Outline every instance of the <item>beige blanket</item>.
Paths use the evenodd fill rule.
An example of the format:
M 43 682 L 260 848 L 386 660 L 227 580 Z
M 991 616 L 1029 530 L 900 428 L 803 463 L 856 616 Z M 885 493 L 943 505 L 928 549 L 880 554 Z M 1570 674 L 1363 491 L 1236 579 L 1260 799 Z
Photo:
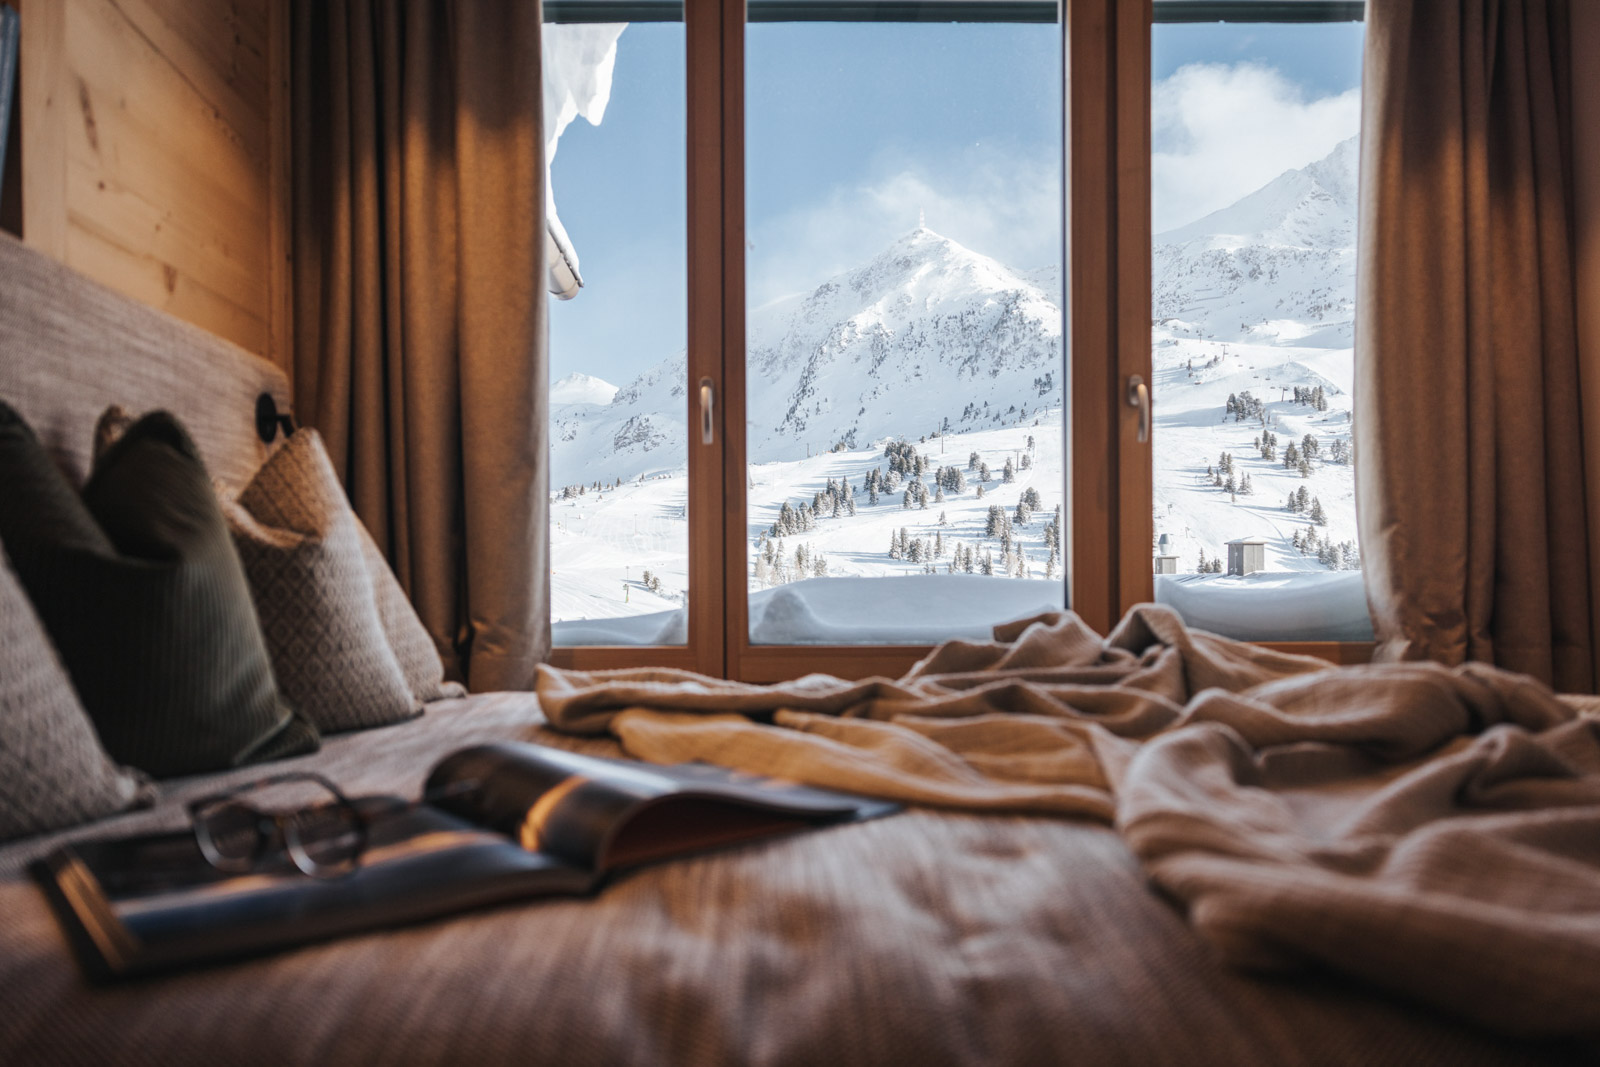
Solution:
M 1340 669 L 1193 631 L 1165 608 L 1144 604 L 1103 641 L 1069 612 L 1008 628 L 991 643 L 950 642 L 901 679 L 849 682 L 817 675 L 776 686 L 756 686 L 661 670 L 541 673 L 538 694 L 553 725 L 575 733 L 612 732 L 632 756 L 664 762 L 694 759 L 932 806 L 1074 815 L 1113 822 L 1156 883 L 1187 906 L 1192 924 L 1233 962 L 1256 970 L 1325 965 L 1501 1030 L 1532 1034 L 1600 1034 L 1600 728 L 1531 679 L 1486 667 L 1400 664 Z

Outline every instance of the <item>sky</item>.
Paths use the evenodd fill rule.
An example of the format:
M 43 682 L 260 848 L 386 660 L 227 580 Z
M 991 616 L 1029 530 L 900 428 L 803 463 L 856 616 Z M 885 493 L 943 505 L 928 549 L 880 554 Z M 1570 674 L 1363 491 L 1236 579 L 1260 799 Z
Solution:
M 924 217 L 929 228 L 1018 269 L 1032 269 L 1060 262 L 1060 35 L 1049 25 L 765 23 L 748 29 L 746 104 L 747 291 L 752 306 L 802 290 L 866 261 Z M 685 347 L 685 116 L 682 24 L 630 24 L 619 39 L 611 98 L 598 128 L 578 119 L 564 132 L 551 174 L 556 204 L 580 257 L 585 287 L 573 301 L 551 303 L 552 377 L 582 371 L 620 384 Z M 1224 207 L 1285 171 L 1312 162 L 1358 129 L 1361 26 L 1161 25 L 1153 28 L 1152 194 L 1156 233 Z

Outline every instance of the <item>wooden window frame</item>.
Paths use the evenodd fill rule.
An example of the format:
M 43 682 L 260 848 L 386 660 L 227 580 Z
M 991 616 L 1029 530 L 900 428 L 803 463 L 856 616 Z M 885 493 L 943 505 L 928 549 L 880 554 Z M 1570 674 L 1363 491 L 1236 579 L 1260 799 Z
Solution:
M 1155 599 L 1149 546 L 1153 530 L 1151 449 L 1137 440 L 1137 413 L 1124 399 L 1130 375 L 1151 382 L 1150 125 L 1152 0 L 1062 0 L 1064 313 L 1067 359 L 1066 438 L 1069 504 L 1065 556 L 1069 605 L 1091 626 L 1105 634 L 1131 605 Z M 687 646 L 561 646 L 551 656 L 556 666 L 585 669 L 648 665 L 681 668 L 754 682 L 780 681 L 818 670 L 849 678 L 902 675 L 933 646 L 859 645 L 755 645 L 749 642 L 747 580 L 744 108 L 746 10 L 744 0 L 684 0 L 688 139 L 688 386 L 710 377 L 717 392 L 716 443 L 689 442 L 689 597 Z M 1359 642 L 1261 642 L 1264 646 L 1350 664 L 1370 660 L 1373 645 Z M 686 426 L 699 423 L 698 388 L 688 388 Z

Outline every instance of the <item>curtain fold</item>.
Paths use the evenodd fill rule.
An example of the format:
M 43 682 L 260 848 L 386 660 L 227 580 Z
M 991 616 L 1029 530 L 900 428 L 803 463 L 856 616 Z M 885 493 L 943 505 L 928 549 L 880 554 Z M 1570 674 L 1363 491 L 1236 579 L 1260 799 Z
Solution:
M 1363 560 L 1380 659 L 1481 660 L 1536 676 L 1566 691 L 1593 691 L 1596 672 L 1573 275 L 1567 25 L 1565 0 L 1374 0 L 1368 5 L 1363 96 L 1356 322 L 1357 500 Z
M 356 510 L 386 552 L 452 673 L 477 690 L 528 688 L 549 647 L 547 504 L 545 241 L 540 32 L 541 4 L 502 0 L 295 0 L 293 45 L 295 324 L 295 408 L 301 421 L 320 429 Z

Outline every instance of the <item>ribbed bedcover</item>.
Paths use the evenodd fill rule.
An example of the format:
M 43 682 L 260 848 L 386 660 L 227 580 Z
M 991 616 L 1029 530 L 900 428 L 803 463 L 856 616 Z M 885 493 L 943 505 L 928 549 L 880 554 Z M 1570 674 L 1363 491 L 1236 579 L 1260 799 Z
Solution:
M 913 809 L 892 817 L 672 863 L 621 877 L 594 899 L 533 902 L 313 946 L 269 958 L 108 988 L 86 986 L 24 865 L 59 840 L 183 825 L 183 799 L 260 772 L 256 769 L 169 783 L 158 808 L 0 849 L 0 1063 L 285 1063 L 849 1064 L 1489 1064 L 1573 1061 L 1585 1048 L 1515 1044 L 1330 978 L 1263 981 L 1226 970 L 1168 902 L 1151 891 L 1131 855 L 1112 830 L 1067 819 L 961 815 Z M 352 792 L 383 791 L 415 796 L 433 760 L 461 745 L 512 736 L 600 754 L 616 754 L 612 741 L 581 741 L 547 731 L 531 694 L 492 694 L 433 704 L 421 720 L 329 740 L 322 752 L 281 765 L 321 769 Z

